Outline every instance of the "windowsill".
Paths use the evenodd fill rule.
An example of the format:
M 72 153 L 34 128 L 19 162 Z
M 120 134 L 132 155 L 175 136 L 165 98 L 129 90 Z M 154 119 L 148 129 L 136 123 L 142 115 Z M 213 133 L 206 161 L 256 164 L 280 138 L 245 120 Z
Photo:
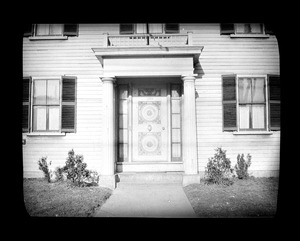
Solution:
M 234 133 L 233 131 L 233 135 L 272 135 L 273 133 L 274 132 L 266 131 L 238 131 L 240 132 L 235 131 Z
M 30 137 L 33 136 L 31 137 L 38 136 L 65 136 L 66 134 L 67 133 L 63 133 L 49 132 L 38 132 L 34 133 L 31 133 L 25 134 Z
M 230 34 L 230 37 L 233 38 L 268 38 L 271 36 L 267 34 Z
M 29 37 L 29 40 L 33 41 L 36 40 L 67 40 L 68 38 L 68 36 L 31 36 L 33 37 Z

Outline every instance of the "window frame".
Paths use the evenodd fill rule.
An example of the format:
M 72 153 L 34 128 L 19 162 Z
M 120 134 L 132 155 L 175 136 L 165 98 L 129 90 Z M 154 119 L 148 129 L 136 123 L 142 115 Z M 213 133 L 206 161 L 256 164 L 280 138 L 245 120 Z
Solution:
M 62 133 L 62 126 L 61 122 L 62 112 L 61 114 L 62 108 L 62 77 L 60 76 L 55 77 L 51 76 L 52 77 L 34 77 L 32 78 L 30 102 L 30 129 L 32 134 L 38 134 L 57 133 Z M 40 80 L 44 80 L 48 81 L 55 80 L 59 80 L 59 104 L 57 105 L 34 105 L 33 101 L 34 95 L 34 85 L 35 81 L 39 81 Z M 46 130 L 34 130 L 34 118 L 33 114 L 34 110 L 34 106 L 46 106 L 47 111 L 46 116 Z M 59 106 L 59 118 L 58 116 L 59 122 L 59 129 L 57 130 L 49 130 L 49 119 L 48 106 Z
M 121 32 L 121 24 L 119 24 L 119 34 L 122 35 L 137 35 L 148 34 L 146 33 L 137 33 L 137 24 L 148 24 L 146 23 L 126 23 L 127 24 L 132 24 L 133 26 L 133 31 Z M 178 24 L 178 31 L 174 32 L 175 31 L 167 33 L 166 30 L 166 24 L 169 24 L 167 23 L 147 23 L 150 24 L 161 24 L 162 26 L 162 32 L 160 33 L 148 33 L 151 34 L 180 34 L 180 25 L 179 23 L 175 23 Z M 124 24 L 125 26 L 125 22 Z
M 79 33 L 79 24 L 72 24 L 54 23 L 45 23 L 49 25 L 57 24 L 62 25 L 62 33 L 59 35 L 37 35 L 37 26 L 40 24 L 31 24 L 31 32 L 29 29 L 29 25 L 23 27 L 25 32 L 24 31 L 23 37 L 29 37 L 27 38 L 31 41 L 40 40 L 67 40 L 69 36 L 70 37 L 78 37 Z M 70 29 L 70 27 L 75 27 L 74 29 Z
M 269 91 L 268 80 L 267 75 L 254 75 L 251 74 L 247 75 L 236 75 L 236 100 L 237 120 L 237 132 L 243 133 L 244 132 L 268 132 L 270 131 L 269 124 Z M 265 128 L 253 128 L 251 124 L 252 122 L 252 117 L 250 114 L 249 121 L 250 121 L 249 126 L 252 127 L 248 129 L 240 128 L 240 109 L 239 90 L 239 86 L 238 86 L 240 77 L 241 78 L 264 78 L 264 87 L 265 101 L 264 105 L 265 111 L 264 120 Z M 252 103 L 251 106 L 253 105 Z M 250 113 L 251 115 L 251 110 Z
M 265 35 L 265 28 L 263 23 L 235 23 L 234 26 L 234 34 L 239 35 L 255 35 L 253 36 L 258 35 Z M 255 24 L 260 24 L 261 28 L 261 32 L 259 33 L 252 33 L 254 32 L 246 33 L 238 33 L 237 30 L 237 24 L 244 24 L 242 25 L 250 24 L 248 25 Z
M 36 37 L 60 37 L 64 36 L 64 24 L 63 24 L 48 23 L 45 25 L 48 25 L 48 30 L 49 34 L 45 35 L 37 35 L 37 31 L 38 25 L 41 25 L 39 24 L 34 24 L 34 31 L 33 36 Z M 61 25 L 61 34 L 58 35 L 50 34 L 50 30 L 52 25 Z

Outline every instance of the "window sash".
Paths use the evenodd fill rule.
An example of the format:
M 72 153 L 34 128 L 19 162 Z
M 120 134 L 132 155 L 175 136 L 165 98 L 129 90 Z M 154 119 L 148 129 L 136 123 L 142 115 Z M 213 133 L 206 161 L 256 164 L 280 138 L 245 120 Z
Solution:
M 235 33 L 238 34 L 263 34 L 264 32 L 263 24 L 257 23 L 244 23 L 240 24 L 235 24 Z
M 148 29 L 150 34 L 176 34 L 180 32 L 179 28 L 179 24 L 171 24 L 153 23 L 149 23 L 148 25 Z M 147 32 L 147 24 L 145 23 L 137 23 L 135 24 L 120 24 L 119 26 L 119 30 L 120 34 L 146 34 Z M 177 27 L 176 29 L 174 28 Z
M 268 104 L 267 97 L 267 92 L 266 77 L 243 77 L 239 76 L 237 81 L 238 81 L 237 85 L 238 99 L 237 103 L 238 109 L 238 118 L 239 122 L 238 125 L 239 131 L 263 130 L 267 130 L 267 120 L 268 112 L 267 108 Z M 263 85 L 262 90 L 263 96 L 253 94 L 255 90 L 253 91 L 259 82 L 261 87 L 259 80 L 263 81 Z M 242 82 L 246 83 L 250 85 L 245 88 L 241 84 Z M 248 91 L 247 95 L 241 92 L 243 91 Z M 263 107 L 263 109 L 260 108 Z
M 63 34 L 63 24 L 36 24 L 35 29 L 35 36 L 62 36 Z
M 31 128 L 33 132 L 57 132 L 61 131 L 61 79 L 34 79 L 32 86 L 32 103 L 31 107 L 32 111 L 31 124 L 32 128 Z M 44 94 L 44 97 L 40 97 L 41 101 L 37 101 L 36 95 L 37 93 L 37 83 L 42 84 L 44 81 L 44 90 L 38 95 Z M 55 81 L 58 83 L 56 87 L 59 89 L 56 91 L 54 100 L 47 97 L 51 96 L 51 87 L 49 88 Z M 56 115 L 55 119 L 50 118 L 54 115 Z M 45 110 L 42 112 L 41 114 L 41 110 Z M 40 113 L 37 111 L 40 110 Z

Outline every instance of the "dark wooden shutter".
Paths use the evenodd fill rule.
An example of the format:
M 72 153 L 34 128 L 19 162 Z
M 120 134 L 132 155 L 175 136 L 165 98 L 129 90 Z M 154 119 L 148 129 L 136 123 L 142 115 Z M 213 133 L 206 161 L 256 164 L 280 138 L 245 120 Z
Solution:
M 33 24 L 24 24 L 23 27 L 23 35 L 24 37 L 28 37 L 33 35 Z
M 76 131 L 76 81 L 76 77 L 70 77 L 64 76 L 62 79 L 62 100 L 61 121 L 61 126 L 62 132 L 70 132 L 75 133 Z
M 177 23 L 166 23 L 165 26 L 165 33 L 179 33 L 179 24 Z
M 269 124 L 270 130 L 280 130 L 280 115 L 281 103 L 280 84 L 280 76 L 278 75 L 268 75 L 269 93 Z
M 270 34 L 270 35 L 274 34 L 272 26 L 269 24 L 264 24 L 265 32 L 265 34 Z
M 25 132 L 29 132 L 30 128 L 30 101 L 31 83 L 31 78 L 29 77 L 25 77 L 27 78 L 23 78 L 23 93 L 22 100 L 23 104 L 22 109 L 22 131 Z
M 78 36 L 78 24 L 64 24 L 64 35 L 67 36 Z
M 132 24 L 120 24 L 120 34 L 133 34 L 134 32 L 134 25 Z
M 235 32 L 234 24 L 230 23 L 221 23 L 220 26 L 220 31 L 221 35 L 234 34 Z
M 237 120 L 236 99 L 236 75 L 223 75 L 222 78 L 222 82 L 223 102 L 223 130 L 226 131 L 233 131 L 237 130 Z

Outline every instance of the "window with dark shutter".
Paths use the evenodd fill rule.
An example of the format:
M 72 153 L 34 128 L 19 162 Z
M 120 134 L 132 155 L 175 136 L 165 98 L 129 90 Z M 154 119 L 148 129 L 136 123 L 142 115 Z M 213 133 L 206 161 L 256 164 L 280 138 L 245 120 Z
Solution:
M 236 75 L 223 75 L 222 77 L 222 81 L 223 101 L 223 130 L 226 131 L 233 131 L 237 130 L 237 121 L 236 100 Z
M 64 132 L 73 132 L 73 134 L 76 130 L 76 77 L 70 77 L 64 76 L 62 79 L 62 96 L 61 125 L 61 131 Z
M 134 24 L 120 24 L 120 34 L 133 34 L 134 32 Z
M 23 93 L 22 100 L 23 104 L 22 113 L 22 131 L 25 132 L 29 132 L 30 122 L 30 96 L 31 78 L 29 77 L 27 78 L 23 78 Z
M 24 24 L 23 27 L 23 35 L 24 37 L 28 37 L 33 35 L 33 24 Z
M 179 24 L 177 23 L 166 23 L 165 26 L 165 32 L 166 34 L 171 33 L 171 34 L 174 33 L 179 33 Z
M 220 25 L 220 29 L 221 35 L 234 34 L 235 32 L 234 24 L 232 23 L 221 23 Z
M 280 101 L 280 76 L 278 75 L 268 75 L 269 93 L 269 116 L 270 130 L 280 130 L 280 110 L 281 106 Z
M 78 24 L 64 24 L 64 33 L 62 33 L 66 36 L 78 36 Z

